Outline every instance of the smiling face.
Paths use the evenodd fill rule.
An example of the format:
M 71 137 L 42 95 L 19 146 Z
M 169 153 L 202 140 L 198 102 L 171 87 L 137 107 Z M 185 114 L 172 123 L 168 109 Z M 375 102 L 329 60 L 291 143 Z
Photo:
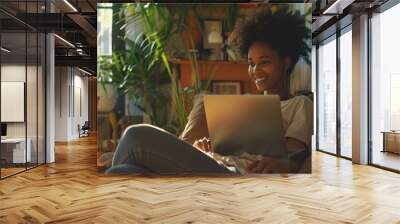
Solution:
M 251 79 L 255 82 L 257 89 L 261 92 L 266 90 L 270 93 L 280 94 L 284 90 L 284 84 L 286 72 L 290 63 L 289 57 L 284 58 L 274 49 L 270 45 L 266 43 L 260 42 L 254 42 L 250 47 L 248 53 L 248 73 Z

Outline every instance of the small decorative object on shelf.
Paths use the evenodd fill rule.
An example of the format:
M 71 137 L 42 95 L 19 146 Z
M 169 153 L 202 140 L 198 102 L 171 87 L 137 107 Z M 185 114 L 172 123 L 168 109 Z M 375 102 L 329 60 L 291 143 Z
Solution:
M 210 54 L 209 53 L 208 59 L 211 60 L 224 60 L 224 54 L 223 50 L 224 40 L 222 26 L 222 20 L 210 19 L 204 21 L 203 45 L 203 49 L 208 49 Z
M 221 47 L 222 43 L 223 43 L 222 28 L 222 21 L 213 19 L 214 20 L 205 20 L 204 23 L 203 45 L 203 47 L 208 49 Z

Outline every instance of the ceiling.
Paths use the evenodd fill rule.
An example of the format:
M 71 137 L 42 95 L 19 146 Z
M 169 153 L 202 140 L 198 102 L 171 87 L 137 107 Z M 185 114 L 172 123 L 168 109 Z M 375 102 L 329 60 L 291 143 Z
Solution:
M 313 43 L 315 44 L 328 37 L 335 33 L 339 29 L 346 27 L 347 25 L 351 24 L 353 17 L 356 17 L 363 13 L 374 10 L 389 0 L 309 0 L 308 2 L 312 2 L 313 6 L 312 27 L 312 31 Z
M 97 44 L 96 40 L 97 32 L 97 17 L 96 6 L 98 1 L 94 0 L 0 0 L 0 20 L 2 32 L 2 45 L 13 51 L 6 55 L 12 58 L 17 58 L 26 55 L 33 56 L 37 49 L 35 43 L 30 43 L 33 36 L 28 32 L 54 32 L 57 36 L 55 40 L 56 65 L 69 65 L 78 66 L 85 69 L 94 75 L 96 72 L 96 52 Z M 23 32 L 28 31 L 27 40 L 29 42 L 25 51 L 25 35 L 19 35 L 17 34 Z

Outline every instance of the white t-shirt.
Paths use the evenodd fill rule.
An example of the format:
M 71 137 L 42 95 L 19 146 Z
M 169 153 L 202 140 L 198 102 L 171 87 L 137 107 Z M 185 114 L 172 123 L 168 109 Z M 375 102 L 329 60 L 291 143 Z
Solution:
M 293 138 L 302 142 L 306 144 L 309 149 L 311 142 L 311 138 L 313 131 L 313 106 L 312 102 L 308 97 L 304 96 L 297 96 L 285 101 L 281 101 L 281 107 L 283 124 L 283 128 L 285 133 L 285 137 L 289 138 Z M 261 155 L 255 155 L 244 153 L 239 156 L 223 156 L 217 153 L 211 153 L 210 155 L 220 163 L 224 165 L 228 168 L 234 171 L 237 171 L 242 174 L 246 174 L 247 173 L 246 169 L 248 165 L 257 160 L 260 160 L 264 157 Z

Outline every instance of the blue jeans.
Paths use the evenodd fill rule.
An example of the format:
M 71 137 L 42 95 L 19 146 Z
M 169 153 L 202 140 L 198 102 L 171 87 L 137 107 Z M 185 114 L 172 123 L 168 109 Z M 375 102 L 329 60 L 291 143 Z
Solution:
M 112 167 L 105 172 L 110 174 L 117 173 L 122 173 L 126 174 L 135 173 L 176 174 L 203 174 L 207 175 L 212 174 L 235 174 L 232 171 L 221 165 L 215 160 L 196 148 L 163 129 L 151 125 L 142 124 L 138 125 L 133 125 L 127 128 L 122 137 L 115 152 L 112 163 Z

